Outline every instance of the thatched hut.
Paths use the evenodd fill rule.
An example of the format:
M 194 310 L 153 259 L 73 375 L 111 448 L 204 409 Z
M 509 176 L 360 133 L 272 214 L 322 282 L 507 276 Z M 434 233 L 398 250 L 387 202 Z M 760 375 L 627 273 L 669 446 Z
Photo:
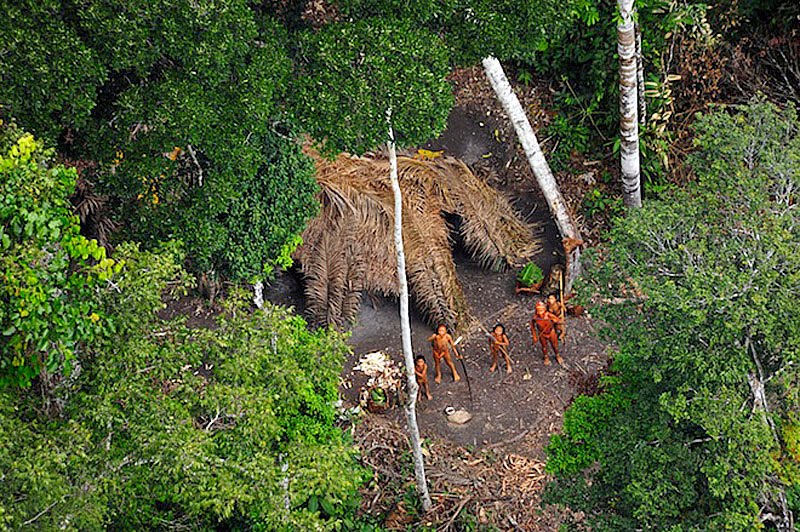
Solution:
M 422 160 L 407 156 L 398 156 L 399 175 L 403 198 L 404 240 L 410 291 L 416 305 L 431 323 L 444 323 L 451 327 L 457 327 L 467 322 L 469 310 L 457 276 L 451 249 L 450 228 L 445 217 L 452 214 L 461 218 L 459 228 L 468 252 L 484 266 L 497 271 L 521 265 L 540 249 L 532 227 L 517 216 L 506 198 L 479 178 L 463 162 L 450 157 Z M 385 157 L 358 157 L 342 155 L 332 161 L 307 150 L 316 162 L 321 212 L 308 226 L 302 236 L 303 243 L 296 253 L 304 275 L 307 306 L 312 322 L 318 325 L 330 324 L 342 328 L 357 315 L 362 293 L 366 291 L 386 296 L 397 296 L 396 260 L 393 242 L 393 200 L 389 176 L 389 163 Z

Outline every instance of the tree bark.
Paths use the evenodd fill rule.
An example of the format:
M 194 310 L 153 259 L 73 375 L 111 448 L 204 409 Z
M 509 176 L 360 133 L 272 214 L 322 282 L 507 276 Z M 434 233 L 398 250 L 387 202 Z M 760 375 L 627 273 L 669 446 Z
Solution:
M 571 216 L 565 202 L 528 119 L 505 74 L 501 64 L 496 58 L 490 56 L 482 60 L 485 72 L 498 98 L 511 121 L 541 190 L 556 223 L 563 240 L 566 256 L 566 267 L 565 291 L 570 294 L 574 280 L 580 275 L 580 244 L 582 244 L 578 227 Z
M 391 108 L 387 112 L 388 131 L 389 137 L 387 144 L 390 162 L 390 177 L 394 199 L 394 238 L 397 260 L 397 268 L 400 304 L 400 317 L 402 345 L 407 379 L 408 397 L 407 403 L 404 407 L 411 446 L 418 494 L 420 498 L 423 511 L 427 512 L 431 509 L 432 504 L 427 485 L 420 437 L 416 414 L 416 405 L 418 393 L 418 387 L 415 374 L 409 315 L 409 299 L 402 231 L 402 198 L 398 175 L 398 168 L 393 129 L 391 123 Z
M 646 126 L 646 103 L 643 62 L 642 41 L 641 29 L 638 20 L 635 24 L 636 48 L 637 70 L 638 101 L 639 107 L 638 113 L 639 123 L 643 128 Z
M 758 374 L 749 373 L 747 377 L 753 396 L 753 412 L 761 414 L 763 423 L 770 429 L 777 447 L 781 449 L 781 442 L 767 401 L 765 389 L 766 377 L 751 337 L 748 335 L 745 339 L 745 350 L 750 352 Z M 770 493 L 766 492 L 763 495 L 766 500 L 778 507 L 778 515 L 762 510 L 761 520 L 771 520 L 779 532 L 789 532 L 794 530 L 794 522 L 793 515 L 789 508 L 785 487 L 779 478 L 771 478 L 768 482 L 772 485 L 778 500 L 771 500 Z
M 626 206 L 637 208 L 642 206 L 641 195 L 639 144 L 637 108 L 637 79 L 636 42 L 633 19 L 633 10 L 634 0 L 618 0 L 618 5 L 620 18 L 617 27 L 617 42 L 618 46 L 620 82 L 619 86 L 621 175 L 622 173 L 623 199 Z

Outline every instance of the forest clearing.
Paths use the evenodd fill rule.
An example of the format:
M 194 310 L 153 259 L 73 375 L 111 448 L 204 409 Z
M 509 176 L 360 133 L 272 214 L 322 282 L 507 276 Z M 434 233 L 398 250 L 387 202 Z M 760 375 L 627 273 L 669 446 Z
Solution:
M 800 3 L 784 0 L 497 0 L 281 0 L 213 2 L 202 0 L 54 0 L 45 3 L 3 2 L 0 25 L 0 530 L 401 530 L 460 531 L 795 530 L 800 506 L 800 143 Z

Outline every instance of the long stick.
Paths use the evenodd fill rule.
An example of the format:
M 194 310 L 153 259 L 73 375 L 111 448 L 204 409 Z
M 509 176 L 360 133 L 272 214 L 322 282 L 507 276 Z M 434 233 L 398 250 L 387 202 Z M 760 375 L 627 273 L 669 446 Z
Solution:
M 453 344 L 453 349 L 461 363 L 467 385 L 468 385 L 468 391 L 471 404 L 473 401 L 473 397 L 470 380 L 468 374 L 463 356 L 459 354 L 456 348 Z
M 491 333 L 486 332 L 486 333 L 503 352 L 509 359 L 511 359 L 510 355 L 503 345 L 498 344 Z

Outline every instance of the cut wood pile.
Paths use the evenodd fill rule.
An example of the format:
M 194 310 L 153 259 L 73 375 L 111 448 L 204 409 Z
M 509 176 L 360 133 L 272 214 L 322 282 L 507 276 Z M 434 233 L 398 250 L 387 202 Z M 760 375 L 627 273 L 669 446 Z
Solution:
M 455 220 L 467 250 L 484 267 L 499 270 L 520 266 L 536 253 L 540 246 L 532 226 L 521 220 L 505 197 L 474 174 L 463 162 L 450 157 L 422 160 L 407 156 L 398 156 L 399 175 L 403 198 L 403 225 L 408 280 L 412 298 L 431 324 L 445 323 L 453 329 L 469 321 L 469 310 L 457 277 L 451 249 L 451 228 L 447 219 Z M 363 291 L 386 296 L 397 296 L 396 258 L 393 242 L 393 199 L 389 177 L 389 161 L 381 156 L 361 157 L 341 155 L 334 160 L 325 159 L 311 149 L 306 149 L 316 162 L 321 212 L 308 226 L 302 236 L 303 243 L 295 254 L 304 274 L 306 303 L 312 322 L 316 325 L 333 325 L 342 329 L 356 317 Z

